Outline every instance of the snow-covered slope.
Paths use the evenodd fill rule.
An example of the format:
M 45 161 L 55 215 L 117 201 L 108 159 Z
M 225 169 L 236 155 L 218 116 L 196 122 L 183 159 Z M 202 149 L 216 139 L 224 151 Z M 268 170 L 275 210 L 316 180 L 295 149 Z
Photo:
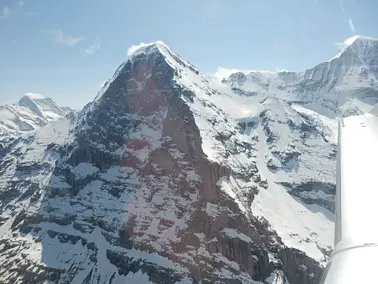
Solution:
M 276 96 L 283 100 L 297 102 L 304 104 L 308 104 L 308 108 L 312 109 L 317 112 L 330 116 L 359 114 L 367 111 L 371 105 L 378 103 L 377 95 L 378 91 L 378 71 L 377 67 L 378 43 L 378 39 L 356 36 L 351 39 L 346 40 L 346 45 L 330 60 L 319 64 L 303 72 L 259 72 L 255 71 L 247 73 L 239 72 L 233 74 L 227 78 L 223 78 L 223 82 L 229 85 L 237 92 L 246 95 L 251 95 L 264 94 L 270 96 Z
M 126 62 L 122 63 L 98 94 L 79 114 L 56 119 L 33 132 L 14 136 L 0 136 L 0 265 L 0 283 L 197 283 L 318 284 L 325 263 L 332 249 L 333 236 L 335 176 L 336 132 L 338 117 L 368 109 L 375 101 L 374 65 L 376 40 L 361 38 L 354 41 L 357 57 L 347 48 L 330 61 L 303 72 L 239 72 L 221 80 L 208 77 L 160 42 L 133 47 Z M 52 106 L 51 102 L 29 97 L 19 102 L 18 106 L 51 118 L 60 111 Z M 370 66 L 367 78 L 361 75 L 362 61 Z M 355 80 L 356 84 L 343 84 Z
M 38 94 L 30 93 L 23 96 L 18 103 L 11 105 L 0 106 L 0 128 L 4 131 L 16 132 L 23 131 L 29 131 L 34 130 L 48 123 L 49 122 L 65 116 L 67 113 L 71 111 L 69 108 L 60 108 L 51 98 L 46 98 Z

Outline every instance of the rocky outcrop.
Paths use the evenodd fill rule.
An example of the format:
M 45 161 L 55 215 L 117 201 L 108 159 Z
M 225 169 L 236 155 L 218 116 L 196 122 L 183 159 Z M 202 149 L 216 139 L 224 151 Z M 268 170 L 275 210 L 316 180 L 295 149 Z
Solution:
M 331 212 L 335 212 L 334 196 L 335 194 L 336 188 L 335 184 L 331 183 L 322 182 L 314 181 L 307 181 L 309 182 L 304 182 L 300 184 L 296 184 L 283 182 L 281 184 L 285 186 L 292 195 L 301 198 L 305 203 L 310 204 L 314 203 L 319 205 L 331 211 Z

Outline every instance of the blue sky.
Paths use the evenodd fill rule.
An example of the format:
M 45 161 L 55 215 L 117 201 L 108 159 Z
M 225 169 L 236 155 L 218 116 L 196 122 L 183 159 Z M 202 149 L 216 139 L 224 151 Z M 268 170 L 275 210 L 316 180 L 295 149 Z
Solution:
M 0 104 L 16 102 L 24 93 L 32 92 L 51 97 L 60 104 L 80 107 L 94 98 L 102 83 L 111 77 L 118 65 L 127 58 L 127 50 L 129 46 L 143 42 L 162 40 L 176 52 L 190 61 L 203 72 L 215 72 L 218 67 L 263 70 L 303 70 L 332 57 L 337 50 L 337 43 L 355 34 L 378 37 L 377 0 L 195 0 L 188 1 L 168 0 L 155 1 L 139 0 L 67 0 L 63 1 L 31 0 L 0 0 Z

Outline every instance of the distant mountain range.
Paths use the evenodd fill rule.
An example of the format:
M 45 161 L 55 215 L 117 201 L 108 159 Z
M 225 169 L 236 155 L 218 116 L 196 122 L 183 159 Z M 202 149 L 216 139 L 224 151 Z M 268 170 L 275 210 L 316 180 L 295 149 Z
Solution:
M 36 94 L 26 94 L 20 99 L 18 103 L 4 106 L 0 106 L 0 129 L 11 131 L 29 131 L 37 129 L 40 127 L 45 125 L 49 122 L 57 119 L 63 117 L 72 110 L 67 107 L 59 107 L 52 99 L 43 97 L 43 96 Z

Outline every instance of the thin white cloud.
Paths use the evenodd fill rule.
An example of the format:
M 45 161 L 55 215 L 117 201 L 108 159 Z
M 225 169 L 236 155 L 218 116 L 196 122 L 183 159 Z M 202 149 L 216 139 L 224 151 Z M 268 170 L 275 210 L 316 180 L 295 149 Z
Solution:
M 131 45 L 128 49 L 128 56 L 129 56 L 135 52 L 135 51 L 139 49 L 147 46 L 151 44 L 149 43 L 147 43 L 147 44 L 143 42 L 137 45 Z
M 11 12 L 9 8 L 8 7 L 4 7 L 1 11 L 0 16 L 0 20 L 7 20 L 5 19 L 9 18 Z
M 355 33 L 356 33 L 356 31 L 355 27 L 353 23 L 353 21 L 350 17 L 348 20 L 349 26 L 352 32 Z
M 92 55 L 98 51 L 99 49 L 100 51 L 100 41 L 98 37 L 95 42 L 83 50 L 84 57 L 85 56 L 87 56 Z
M 45 98 L 44 96 L 38 93 L 34 93 L 31 92 L 27 93 L 23 96 L 26 96 L 33 100 L 40 100 Z
M 235 69 L 231 69 L 220 67 L 219 66 L 214 74 L 214 77 L 219 80 L 221 80 L 225 78 L 228 78 L 231 74 L 239 72 L 241 72 L 241 70 Z
M 226 68 L 219 66 L 216 71 L 213 75 L 213 77 L 220 81 L 225 78 L 227 78 L 231 75 L 235 73 L 241 72 L 246 74 L 252 72 L 256 70 L 246 69 L 240 69 Z
M 339 0 L 339 2 L 340 8 L 342 12 L 344 15 L 348 15 L 349 14 L 348 10 L 343 1 L 344 0 Z M 356 34 L 356 29 L 353 22 L 352 18 L 349 15 L 348 18 L 348 24 L 350 29 L 352 33 Z
M 23 1 L 19 1 L 18 3 L 21 8 L 23 8 L 25 2 Z
M 50 33 L 54 36 L 56 42 L 59 43 L 72 47 L 76 46 L 79 42 L 83 40 L 83 37 L 77 37 L 69 35 L 64 33 L 60 30 L 53 30 L 51 31 L 47 31 Z

